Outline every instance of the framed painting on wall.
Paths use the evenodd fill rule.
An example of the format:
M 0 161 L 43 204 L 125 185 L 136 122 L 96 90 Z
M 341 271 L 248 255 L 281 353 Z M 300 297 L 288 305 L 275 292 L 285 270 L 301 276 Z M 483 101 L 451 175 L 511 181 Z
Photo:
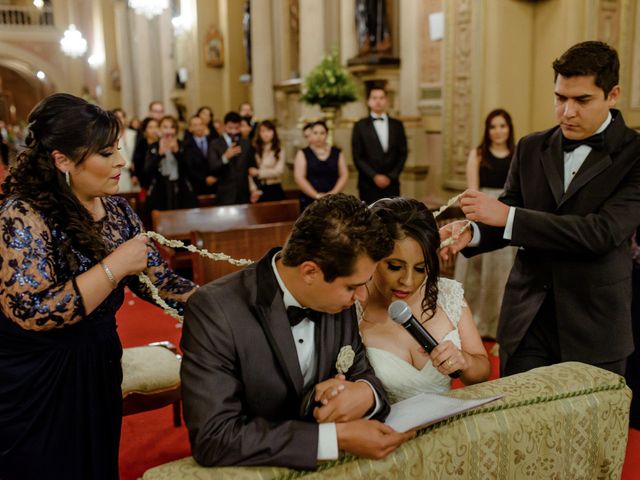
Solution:
M 205 62 L 208 67 L 219 68 L 224 67 L 224 42 L 221 33 L 214 27 L 210 27 L 206 35 L 204 49 Z

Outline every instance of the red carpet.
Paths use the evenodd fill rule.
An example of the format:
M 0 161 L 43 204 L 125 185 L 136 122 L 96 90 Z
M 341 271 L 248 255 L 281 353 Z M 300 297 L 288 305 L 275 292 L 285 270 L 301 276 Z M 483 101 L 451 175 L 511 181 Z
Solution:
M 120 451 L 120 474 L 122 480 L 137 480 L 148 468 L 190 455 L 187 431 L 185 427 L 173 427 L 171 406 L 161 409 L 124 417 Z M 176 321 L 157 308 L 150 305 L 127 293 L 125 302 L 118 315 L 119 333 L 124 347 L 142 345 L 155 341 L 168 340 L 179 346 L 181 329 L 176 327 Z M 633 480 L 640 479 L 640 430 L 630 429 L 626 457 L 621 480 Z M 490 355 L 492 362 L 492 378 L 498 378 L 498 362 L 496 357 Z M 491 348 L 492 344 L 487 344 L 487 349 Z

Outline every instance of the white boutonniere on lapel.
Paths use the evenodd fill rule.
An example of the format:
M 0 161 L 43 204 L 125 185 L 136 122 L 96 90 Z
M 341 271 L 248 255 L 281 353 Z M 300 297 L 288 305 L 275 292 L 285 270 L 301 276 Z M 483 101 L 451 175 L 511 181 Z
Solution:
M 355 354 L 351 345 L 344 345 L 340 350 L 338 354 L 335 366 L 338 373 L 341 374 L 346 374 L 353 364 L 355 358 Z

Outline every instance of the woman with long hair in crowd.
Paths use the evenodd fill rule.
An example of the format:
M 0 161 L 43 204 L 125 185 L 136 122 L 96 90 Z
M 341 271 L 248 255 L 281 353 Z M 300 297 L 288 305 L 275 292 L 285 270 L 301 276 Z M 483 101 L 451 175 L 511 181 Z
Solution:
M 0 476 L 3 480 L 60 479 L 117 479 L 122 409 L 121 385 L 122 379 L 121 357 L 122 347 L 117 333 L 115 315 L 123 302 L 125 285 L 147 301 L 152 296 L 138 280 L 138 273 L 145 273 L 159 290 L 162 297 L 180 311 L 197 286 L 169 271 L 154 246 L 144 236 L 141 222 L 124 199 L 116 196 L 121 168 L 126 164 L 116 148 L 121 128 L 115 115 L 72 95 L 54 94 L 41 101 L 29 115 L 29 133 L 26 140 L 27 148 L 17 159 L 4 183 L 0 206 L 0 388 Z
M 466 298 L 473 313 L 475 322 L 482 337 L 496 339 L 498 320 L 506 281 L 515 259 L 515 248 L 508 247 L 467 259 L 461 255 L 457 255 L 455 278 L 463 284 L 466 294 Z M 467 164 L 467 187 L 487 193 L 497 198 L 503 189 L 509 169 L 512 155 L 515 148 L 513 124 L 510 114 L 502 109 L 496 109 L 487 114 L 482 142 L 470 152 Z
M 281 145 L 275 124 L 269 120 L 265 120 L 260 123 L 257 129 L 257 134 L 253 143 L 256 163 L 257 167 L 249 167 L 249 173 L 258 188 L 262 193 L 259 198 L 259 202 L 283 200 L 285 197 L 281 182 L 281 178 L 284 172 L 285 162 L 285 152 Z

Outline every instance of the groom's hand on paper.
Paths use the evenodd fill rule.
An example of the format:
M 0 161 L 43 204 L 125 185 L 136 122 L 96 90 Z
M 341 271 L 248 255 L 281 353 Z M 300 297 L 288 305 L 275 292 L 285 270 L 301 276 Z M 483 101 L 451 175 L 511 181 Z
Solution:
M 362 419 L 344 423 L 337 423 L 336 427 L 339 449 L 361 457 L 373 459 L 380 459 L 384 458 L 403 443 L 415 436 L 416 432 L 413 430 L 403 433 L 397 432 L 390 427 L 376 420 L 367 420 Z
M 322 405 L 315 408 L 313 413 L 318 423 L 335 422 L 345 422 L 362 418 L 367 412 L 371 410 L 375 403 L 375 399 L 373 391 L 370 385 L 365 382 L 353 382 L 344 380 L 344 375 L 338 375 L 333 378 L 321 383 L 316 386 L 316 401 Z

